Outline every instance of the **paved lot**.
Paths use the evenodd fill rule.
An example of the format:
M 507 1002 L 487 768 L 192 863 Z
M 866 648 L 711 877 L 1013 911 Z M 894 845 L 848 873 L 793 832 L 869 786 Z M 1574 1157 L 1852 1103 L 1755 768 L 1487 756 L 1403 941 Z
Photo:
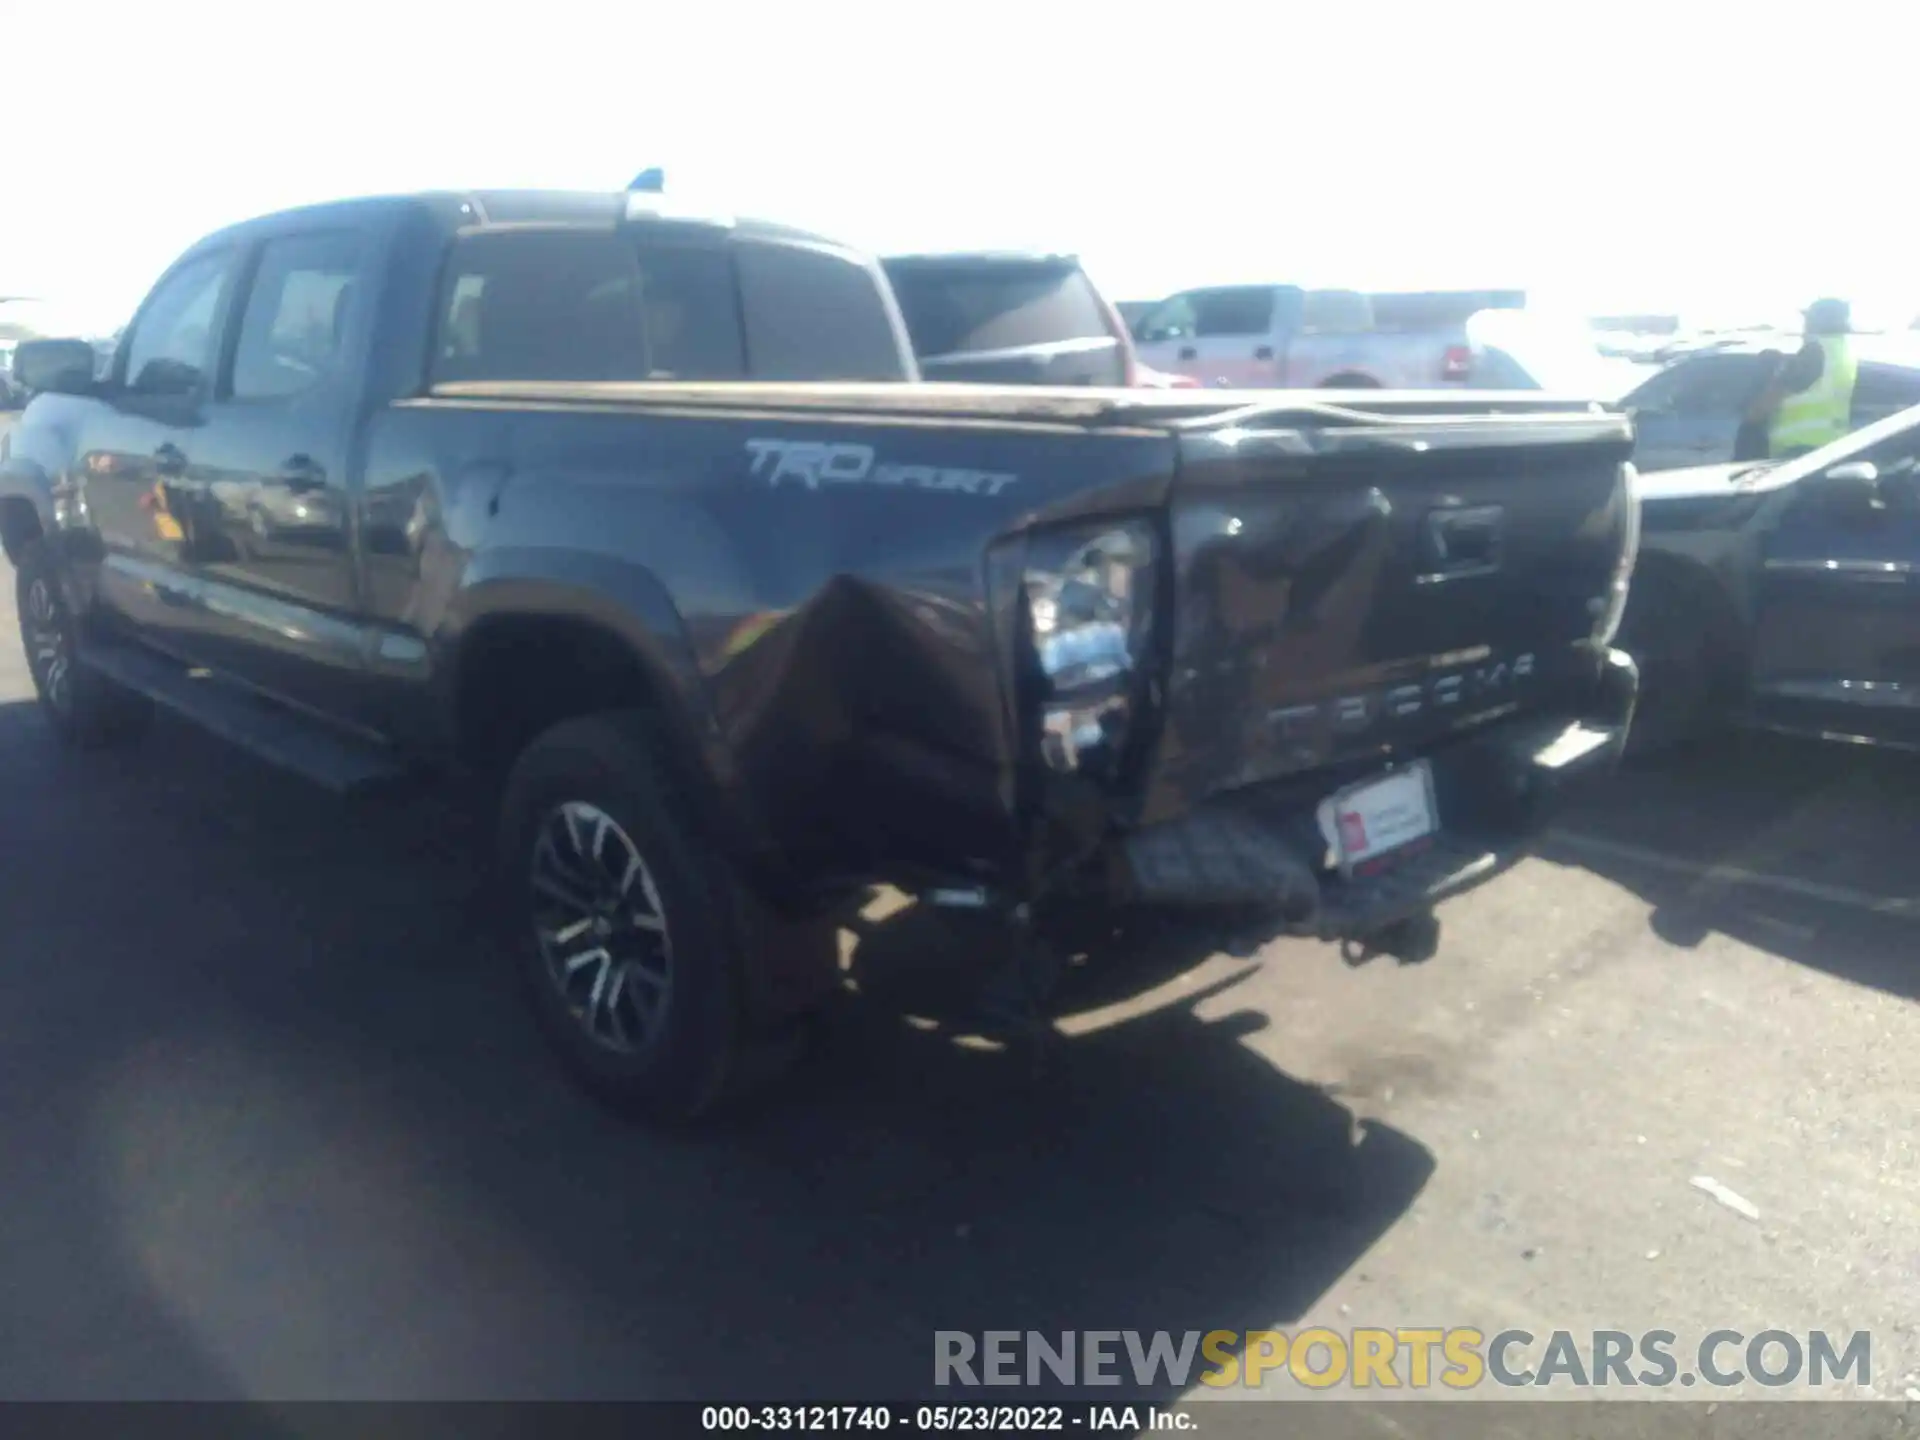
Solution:
M 1625 778 L 1540 859 L 1447 909 L 1443 953 L 1426 967 L 1344 969 L 1331 949 L 1286 941 L 1236 959 L 1203 936 L 1165 931 L 1114 944 L 1105 975 L 1075 980 L 1072 1043 L 1048 1080 L 902 1019 L 902 976 L 936 944 L 910 911 L 880 925 L 857 958 L 869 992 L 834 1016 L 831 1047 L 770 1101 L 707 1138 L 664 1139 L 611 1122 L 559 1081 L 467 915 L 461 827 L 436 813 L 352 813 L 173 725 L 126 755 L 70 758 L 43 734 L 15 648 L 9 577 L 0 629 L 0 1396 L 907 1396 L 928 1389 L 935 1328 L 1246 1328 L 1303 1323 L 1565 1328 L 1871 1328 L 1879 1393 L 1920 1384 L 1920 1165 L 1912 1124 L 1920 1085 L 1920 763 L 1766 742 L 1725 747 L 1708 765 Z M 1759 1207 L 1755 1224 L 1688 1186 L 1713 1175 Z

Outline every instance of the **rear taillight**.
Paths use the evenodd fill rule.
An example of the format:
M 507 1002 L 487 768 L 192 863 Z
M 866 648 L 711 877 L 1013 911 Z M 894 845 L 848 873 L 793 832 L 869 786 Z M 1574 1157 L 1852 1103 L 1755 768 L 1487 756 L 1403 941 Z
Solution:
M 1629 462 L 1622 466 L 1622 478 L 1617 498 L 1623 508 L 1620 520 L 1620 547 L 1606 592 L 1592 601 L 1590 606 L 1595 619 L 1591 638 L 1596 646 L 1606 647 L 1616 638 L 1624 615 L 1638 552 L 1642 524 L 1641 503 L 1636 468 Z
M 1472 354 L 1470 347 L 1462 345 L 1450 346 L 1443 352 L 1441 374 L 1443 382 L 1464 382 L 1471 372 Z
M 1153 613 L 1155 541 L 1151 528 L 1142 522 L 1119 522 L 1094 531 L 1058 532 L 1031 536 L 1023 578 L 1028 633 L 1040 684 L 1040 751 L 1046 764 L 1057 771 L 1110 771 L 1123 747 L 1139 696 L 1138 665 L 1146 650 Z

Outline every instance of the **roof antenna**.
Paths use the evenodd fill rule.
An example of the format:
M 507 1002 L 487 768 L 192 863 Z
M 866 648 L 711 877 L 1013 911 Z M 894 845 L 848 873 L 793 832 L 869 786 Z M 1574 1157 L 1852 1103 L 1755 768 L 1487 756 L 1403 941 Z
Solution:
M 658 166 L 641 171 L 627 187 L 628 192 L 658 194 L 664 193 L 664 170 Z

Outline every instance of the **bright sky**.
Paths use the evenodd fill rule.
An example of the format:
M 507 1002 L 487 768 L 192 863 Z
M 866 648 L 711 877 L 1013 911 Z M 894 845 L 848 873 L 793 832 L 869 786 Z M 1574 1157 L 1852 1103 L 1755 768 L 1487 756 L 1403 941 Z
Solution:
M 0 1 L 0 293 L 44 296 L 74 326 L 113 328 L 178 250 L 219 224 L 295 203 L 347 195 L 466 185 L 616 188 L 656 163 L 680 197 L 810 226 L 877 249 L 1028 245 L 1078 252 L 1114 299 L 1152 298 L 1192 284 L 1251 279 L 1382 287 L 1523 286 L 1579 309 L 1790 310 L 1820 292 L 1910 317 L 1920 306 L 1920 267 L 1905 160 L 1916 125 L 1913 74 L 1920 9 L 1912 0 L 1767 9 L 1758 5 L 1378 0 L 1318 5 L 961 3 L 583 4 L 227 3 L 187 0 L 109 8 L 47 0 Z

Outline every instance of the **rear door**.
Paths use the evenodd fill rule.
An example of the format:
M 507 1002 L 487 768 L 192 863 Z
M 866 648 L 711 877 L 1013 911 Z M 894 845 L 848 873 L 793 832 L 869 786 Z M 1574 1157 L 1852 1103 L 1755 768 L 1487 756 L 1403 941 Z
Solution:
M 1271 286 L 1237 286 L 1187 291 L 1169 298 L 1144 317 L 1138 328 L 1140 359 L 1155 369 L 1189 376 L 1206 385 L 1260 388 L 1282 383 L 1283 361 L 1275 340 L 1280 296 L 1290 293 L 1298 302 L 1298 293 Z
M 1746 409 L 1758 393 L 1769 372 L 1770 360 L 1758 354 L 1719 354 L 1680 361 L 1633 391 L 1622 401 L 1633 415 L 1637 438 L 1634 463 L 1642 472 L 1723 463 L 1736 459 L 1736 445 Z
M 445 260 L 434 311 L 429 373 L 432 383 L 492 381 L 740 380 L 750 372 L 746 346 L 752 344 L 775 374 L 805 372 L 811 356 L 823 356 L 845 376 L 883 378 L 900 358 L 885 324 L 859 319 L 826 350 L 778 322 L 805 318 L 805 310 L 760 307 L 769 289 L 822 270 L 748 262 L 736 277 L 731 243 L 705 228 L 651 223 L 623 228 L 519 225 L 472 231 L 456 238 Z M 474 413 L 450 431 L 452 448 L 429 469 L 407 448 L 384 454 L 381 427 L 373 434 L 364 491 L 356 498 L 366 616 L 374 630 L 410 644 L 424 643 L 418 616 L 438 613 L 437 583 L 448 571 L 435 558 L 450 545 L 443 502 L 465 491 L 495 489 L 527 461 L 509 443 L 507 419 Z M 742 295 L 755 315 L 742 332 Z M 823 302 L 848 293 L 820 286 Z
M 1835 461 L 1872 463 L 1878 471 L 1877 496 L 1822 485 L 1820 473 L 1795 484 L 1762 537 L 1763 559 L 1758 589 L 1752 695 L 1755 718 L 1765 724 L 1910 744 L 1920 742 L 1920 426 Z
M 1077 262 L 1061 258 L 904 257 L 887 262 L 886 268 L 924 379 L 989 383 L 1119 386 L 1128 381 L 1128 342 Z
M 1410 350 L 1403 337 L 1375 335 L 1371 302 L 1364 293 L 1338 290 L 1280 291 L 1277 329 L 1289 338 L 1274 383 L 1291 388 L 1318 388 L 1332 381 L 1336 388 L 1370 384 L 1392 388 L 1421 388 L 1438 380 L 1437 361 L 1432 374 L 1412 378 L 1412 366 L 1395 362 L 1396 353 Z

